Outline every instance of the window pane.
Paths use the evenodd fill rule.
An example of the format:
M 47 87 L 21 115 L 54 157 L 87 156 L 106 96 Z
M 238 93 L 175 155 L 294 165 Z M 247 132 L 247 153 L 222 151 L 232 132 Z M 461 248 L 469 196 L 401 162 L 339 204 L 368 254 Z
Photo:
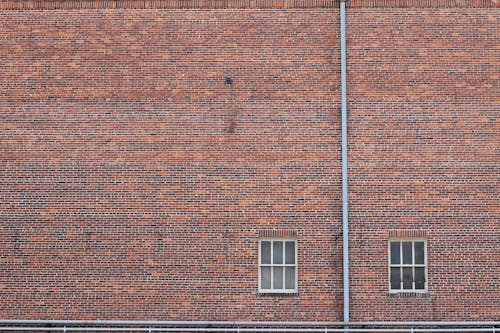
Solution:
M 285 270 L 285 289 L 295 289 L 295 268 L 293 267 L 286 267 Z
M 295 242 L 286 242 L 285 245 L 285 263 L 288 264 L 295 264 Z
M 261 289 L 271 289 L 271 268 L 269 267 L 261 267 Z
M 416 242 L 414 243 L 415 249 L 415 264 L 424 264 L 424 242 Z
M 261 264 L 271 264 L 271 242 L 267 241 L 263 241 L 262 243 L 261 241 Z
M 283 289 L 283 267 L 273 267 L 273 289 Z
M 415 289 L 425 289 L 425 268 L 423 267 L 416 267 L 415 270 Z
M 404 267 L 403 270 L 403 289 L 413 289 L 413 268 L 411 267 Z
M 391 256 L 390 260 L 391 264 L 400 264 L 400 242 L 391 242 L 390 245 L 390 250 Z
M 403 242 L 403 264 L 412 264 L 413 262 L 412 255 L 413 257 L 412 250 L 412 242 Z
M 401 281 L 400 268 L 397 268 L 391 267 L 390 271 L 391 273 L 391 289 L 401 289 L 401 285 L 400 283 Z
M 279 241 L 274 241 L 273 244 L 273 264 L 283 264 L 283 242 Z

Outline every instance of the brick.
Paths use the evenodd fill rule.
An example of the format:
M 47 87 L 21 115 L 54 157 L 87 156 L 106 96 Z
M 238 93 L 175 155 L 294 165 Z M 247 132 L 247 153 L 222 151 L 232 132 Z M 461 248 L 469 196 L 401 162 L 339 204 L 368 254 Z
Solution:
M 49 319 L 232 320 L 341 321 L 342 308 L 339 14 L 336 1 L 318 0 L 288 1 L 0 1 L 1 46 L 0 90 L 0 318 Z M 498 318 L 498 234 L 498 1 L 352 0 L 348 2 L 348 62 L 352 320 L 494 320 Z M 388 292 L 387 243 L 389 238 L 415 235 L 428 239 L 429 294 L 392 296 Z M 285 297 L 258 294 L 258 239 L 271 236 L 298 237 L 299 293 Z

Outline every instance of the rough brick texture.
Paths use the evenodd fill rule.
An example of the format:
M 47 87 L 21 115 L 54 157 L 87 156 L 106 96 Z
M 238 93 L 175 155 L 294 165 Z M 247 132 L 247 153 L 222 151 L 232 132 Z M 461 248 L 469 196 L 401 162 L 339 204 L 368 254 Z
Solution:
M 189 1 L 0 1 L 0 16 L 0 118 L 0 318 L 339 321 L 342 317 L 342 279 L 340 174 L 339 12 L 334 1 Z M 349 106 L 352 320 L 491 320 L 499 317 L 498 146 L 499 11 L 496 1 L 442 1 L 440 7 L 426 1 L 353 2 L 348 10 Z M 423 235 L 428 239 L 429 291 L 425 296 L 393 297 L 388 294 L 387 241 L 395 235 Z M 258 238 L 263 235 L 296 235 L 298 240 L 299 294 L 290 296 L 258 295 L 257 280 Z
M 500 232 L 498 208 L 499 116 L 499 11 L 490 9 L 372 9 L 354 9 L 349 12 L 349 33 L 350 164 L 352 248 L 352 309 L 354 318 L 394 320 L 402 319 L 435 320 L 459 319 L 463 320 L 500 318 L 499 284 Z M 387 240 L 392 229 L 426 230 L 428 243 L 429 294 L 424 297 L 402 298 L 388 297 Z

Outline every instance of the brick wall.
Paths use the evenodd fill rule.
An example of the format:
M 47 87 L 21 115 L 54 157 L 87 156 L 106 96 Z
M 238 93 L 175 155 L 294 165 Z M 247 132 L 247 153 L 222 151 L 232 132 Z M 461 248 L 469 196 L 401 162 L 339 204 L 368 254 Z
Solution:
M 0 94 L 0 318 L 203 320 L 341 320 L 342 292 L 340 170 L 339 14 L 334 1 L 310 1 L 261 2 L 173 1 L 68 2 L 0 1 L 0 15 L 1 59 Z M 494 319 L 498 317 L 498 222 L 497 195 L 498 125 L 498 4 L 490 1 L 442 2 L 442 8 L 416 1 L 373 3 L 352 1 L 348 10 L 351 241 L 352 320 L 419 319 Z M 423 297 L 392 297 L 388 295 L 387 244 L 391 231 L 426 230 L 429 256 L 429 293 Z M 291 296 L 261 296 L 257 287 L 257 251 L 259 235 L 292 231 L 298 235 L 299 293 Z
M 349 60 L 351 196 L 353 314 L 355 318 L 373 319 L 466 320 L 499 318 L 498 295 L 499 252 L 498 173 L 499 57 L 498 9 L 372 9 L 354 9 L 349 12 Z M 387 242 L 390 230 L 426 230 L 428 245 L 429 294 L 424 297 L 388 297 Z
M 337 16 L 329 10 L 170 10 L 96 10 L 88 11 L 66 11 L 2 12 L 4 41 L 1 108 L 2 112 L 2 256 L 5 268 L 2 272 L 0 317 L 40 317 L 164 319 L 231 319 L 286 320 L 292 311 L 300 320 L 333 318 L 341 309 L 340 264 L 340 242 L 334 240 L 340 229 L 338 86 Z M 266 297 L 257 295 L 257 249 L 260 229 L 296 229 L 300 239 L 300 297 Z

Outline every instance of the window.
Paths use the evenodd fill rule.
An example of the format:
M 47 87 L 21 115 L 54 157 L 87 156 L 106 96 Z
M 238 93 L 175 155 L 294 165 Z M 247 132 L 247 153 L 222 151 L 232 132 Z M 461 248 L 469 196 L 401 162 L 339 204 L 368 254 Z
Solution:
M 261 239 L 259 243 L 259 292 L 264 293 L 293 293 L 297 292 L 297 244 L 296 240 L 286 239 Z
M 403 240 L 390 240 L 389 245 L 389 262 L 390 292 L 423 292 L 427 291 L 426 240 L 405 239 Z

